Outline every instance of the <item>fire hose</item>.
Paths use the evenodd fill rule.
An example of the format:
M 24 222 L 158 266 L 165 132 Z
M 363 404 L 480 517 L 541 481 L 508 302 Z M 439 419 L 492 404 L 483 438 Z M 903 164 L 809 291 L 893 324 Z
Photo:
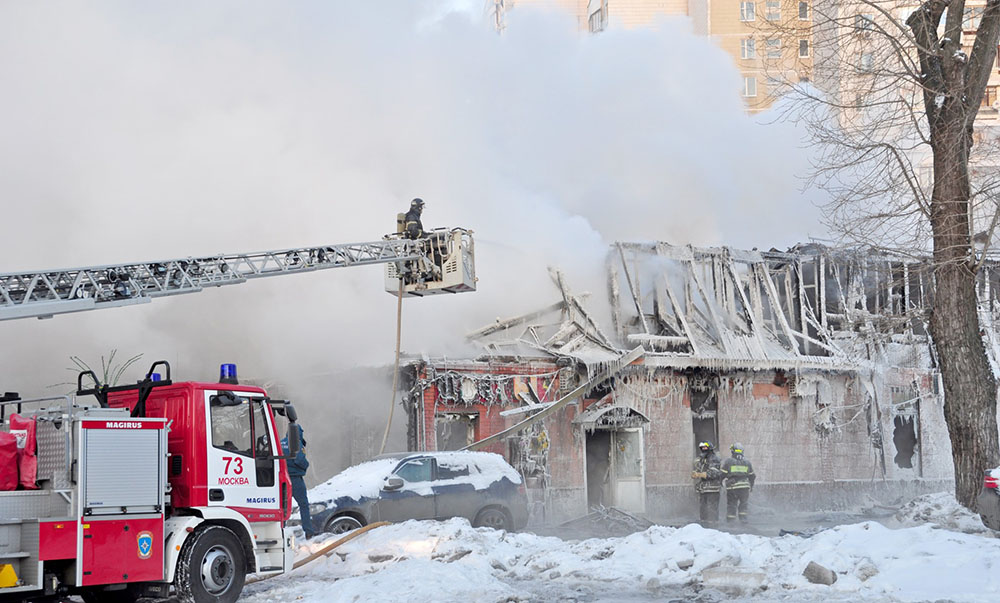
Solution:
M 396 333 L 395 361 L 393 375 L 392 397 L 386 426 L 379 452 L 380 455 L 384 453 L 391 426 L 397 393 L 400 356 L 401 328 L 401 313 L 404 282 L 401 274 L 399 277 L 399 289 L 397 297 Z

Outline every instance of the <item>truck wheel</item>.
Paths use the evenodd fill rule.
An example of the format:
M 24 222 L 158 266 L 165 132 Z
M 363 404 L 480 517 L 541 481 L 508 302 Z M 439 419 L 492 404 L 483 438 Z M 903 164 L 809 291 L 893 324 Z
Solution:
M 332 519 L 326 524 L 325 529 L 326 532 L 339 535 L 362 527 L 362 523 L 352 516 L 346 515 L 342 515 Z
M 186 603 L 234 603 L 240 595 L 245 582 L 246 562 L 243 548 L 237 536 L 229 529 L 221 526 L 211 525 L 196 532 L 184 545 L 178 563 L 175 585 L 179 600 Z
M 478 513 L 473 523 L 474 527 L 488 527 L 499 530 L 505 530 L 509 531 L 511 528 L 511 522 L 504 510 L 497 507 L 487 507 Z

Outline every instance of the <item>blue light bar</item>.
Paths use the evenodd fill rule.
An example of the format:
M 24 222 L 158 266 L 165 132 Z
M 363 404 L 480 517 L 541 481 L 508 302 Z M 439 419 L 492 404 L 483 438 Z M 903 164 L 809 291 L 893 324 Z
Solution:
M 234 384 L 238 384 L 237 369 L 236 364 L 228 363 L 220 365 L 220 383 Z

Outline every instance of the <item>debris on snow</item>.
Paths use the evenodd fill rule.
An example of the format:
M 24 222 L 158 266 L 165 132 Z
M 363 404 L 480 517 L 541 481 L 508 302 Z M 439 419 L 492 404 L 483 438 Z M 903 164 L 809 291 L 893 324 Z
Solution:
M 802 574 L 809 582 L 815 584 L 832 585 L 837 581 L 837 577 L 836 573 L 812 561 L 810 561 L 804 570 Z
M 979 516 L 959 504 L 951 492 L 939 492 L 921 496 L 916 498 L 905 505 L 895 514 L 894 518 L 901 526 L 929 525 L 933 527 L 969 534 L 978 534 L 991 537 L 996 537 L 994 533 L 985 526 Z
M 655 596 L 688 593 L 691 600 L 700 587 L 737 590 L 757 600 L 804 600 L 991 601 L 1000 597 L 1000 540 L 925 525 L 894 529 L 872 522 L 840 526 L 817 533 L 810 538 L 734 535 L 691 524 L 680 528 L 657 526 L 624 537 L 575 541 L 472 527 L 463 519 L 438 522 L 408 522 L 381 527 L 339 548 L 347 557 L 332 556 L 284 576 L 248 586 L 243 601 L 247 603 L 293 600 L 316 603 L 334 600 L 370 602 L 412 600 L 459 601 L 496 601 L 541 599 L 642 600 Z M 803 573 L 810 561 L 836 574 L 837 580 L 828 586 L 811 583 Z M 459 561 L 446 562 L 461 553 Z

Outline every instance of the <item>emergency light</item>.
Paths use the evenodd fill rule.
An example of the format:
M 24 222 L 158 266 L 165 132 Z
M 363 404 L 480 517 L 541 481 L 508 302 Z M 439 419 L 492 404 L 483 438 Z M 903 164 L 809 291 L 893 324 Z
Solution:
M 154 382 L 158 382 L 162 381 L 162 376 L 158 373 L 153 372 L 150 376 L 151 381 Z
M 236 365 L 231 363 L 220 364 L 220 376 L 219 383 L 238 384 L 237 371 Z

